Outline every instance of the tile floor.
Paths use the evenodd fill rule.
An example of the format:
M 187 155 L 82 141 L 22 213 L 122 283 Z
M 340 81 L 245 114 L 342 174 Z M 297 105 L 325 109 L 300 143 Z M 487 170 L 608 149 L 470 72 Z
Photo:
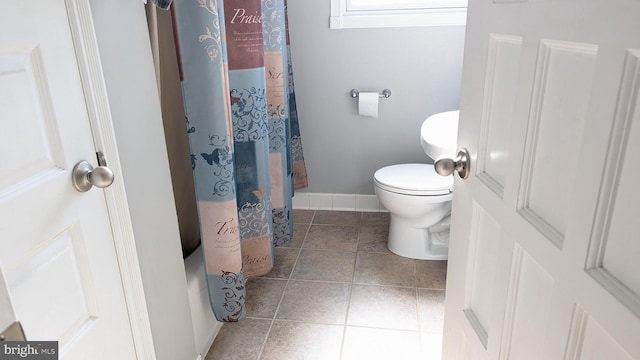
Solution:
M 379 359 L 440 359 L 444 308 L 446 261 L 432 261 L 408 259 L 393 254 L 386 247 L 389 217 L 387 213 L 301 210 L 294 210 L 294 238 L 290 244 L 275 249 L 275 266 L 269 274 L 247 281 L 246 319 L 237 323 L 224 324 L 206 357 L 207 360 L 274 359 L 282 360 L 313 359 L 323 360 L 340 359 L 374 360 Z

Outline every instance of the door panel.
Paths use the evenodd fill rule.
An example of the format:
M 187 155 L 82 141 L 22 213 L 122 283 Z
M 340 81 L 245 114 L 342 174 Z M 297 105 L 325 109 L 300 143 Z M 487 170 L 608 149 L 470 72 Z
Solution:
M 0 312 L 0 332 L 4 331 L 16 320 L 15 315 L 11 301 L 10 295 L 7 288 L 5 279 L 1 266 L 0 269 L 0 309 L 3 309 Z
M 488 56 L 485 80 L 485 87 L 483 91 L 483 110 L 481 120 L 477 167 L 477 172 L 479 180 L 502 197 L 507 176 L 508 160 L 509 131 L 516 91 L 520 54 L 522 43 L 522 38 L 515 36 L 509 36 L 497 34 L 489 34 Z
M 520 213 L 549 240 L 561 248 L 564 239 L 566 211 L 570 211 L 568 203 L 572 190 L 572 185 L 578 177 L 576 162 L 566 160 L 578 158 L 582 131 L 586 116 L 597 51 L 597 46 L 590 44 L 583 44 L 546 40 L 541 40 L 537 58 L 532 95 L 530 101 L 529 125 L 528 124 L 518 207 Z
M 468 149 L 472 157 L 471 176 L 465 181 L 455 178 L 445 317 L 444 358 L 518 359 L 605 358 L 640 358 L 640 267 L 637 260 L 640 253 L 635 226 L 640 209 L 640 196 L 637 187 L 638 168 L 632 165 L 632 154 L 640 154 L 640 133 L 636 108 L 640 95 L 640 32 L 637 20 L 640 3 L 632 0 L 559 1 L 555 0 L 518 1 L 513 3 L 483 0 L 469 3 L 458 145 Z
M 465 314 L 482 344 L 486 349 L 490 322 L 492 312 L 493 294 L 496 266 L 495 262 L 491 260 L 492 255 L 496 253 L 499 247 L 499 236 L 501 227 L 489 213 L 474 203 L 473 216 L 471 220 L 472 228 L 469 255 L 469 272 L 467 278 L 466 295 Z
M 633 359 L 612 337 L 607 331 L 603 328 L 581 308 L 577 307 L 575 315 L 575 327 L 573 327 L 566 354 L 568 359 L 604 359 L 629 360 Z
M 47 319 L 48 326 L 29 327 L 28 331 L 30 339 L 44 339 L 54 334 L 63 345 L 76 336 L 80 335 L 81 329 L 97 319 L 98 303 L 91 279 L 91 271 L 87 263 L 87 257 L 81 230 L 75 224 L 56 236 L 43 243 L 19 261 L 7 266 L 8 276 L 8 286 L 11 291 L 11 297 L 20 320 L 26 326 L 34 324 L 41 324 L 42 319 Z M 34 296 L 42 292 L 54 295 L 50 297 Z
M 624 289 L 628 298 L 624 300 L 636 314 L 640 315 L 640 274 L 640 264 L 637 260 L 640 253 L 640 244 L 637 240 L 636 229 L 625 224 L 633 224 L 637 219 L 636 205 L 640 200 L 640 194 L 637 190 L 637 181 L 634 177 L 636 171 L 632 168 L 633 154 L 640 154 L 640 129 L 638 129 L 638 118 L 640 114 L 637 110 L 640 97 L 640 51 L 630 49 L 627 54 L 618 97 L 612 134 L 608 150 L 608 154 L 592 237 L 587 268 L 605 286 Z
M 499 358 L 508 359 L 542 359 L 542 348 L 539 344 L 543 343 L 547 326 L 548 326 L 551 299 L 554 280 L 549 273 L 520 247 L 516 245 L 513 253 L 510 273 L 509 290 L 505 312 L 502 345 Z M 537 314 L 533 318 L 531 314 Z
M 3 124 L 3 130 L 0 136 L 0 151 L 5 154 L 16 153 L 17 149 L 11 148 L 15 143 L 11 140 L 19 136 L 23 146 L 19 151 L 20 156 L 13 157 L 7 156 L 0 164 L 0 188 L 5 188 L 11 185 L 15 185 L 19 180 L 34 176 L 46 170 L 62 167 L 62 157 L 58 150 L 60 141 L 58 132 L 53 117 L 49 92 L 43 77 L 43 67 L 39 49 L 36 47 L 19 51 L 0 53 L 0 106 L 3 110 L 3 116 L 6 120 Z

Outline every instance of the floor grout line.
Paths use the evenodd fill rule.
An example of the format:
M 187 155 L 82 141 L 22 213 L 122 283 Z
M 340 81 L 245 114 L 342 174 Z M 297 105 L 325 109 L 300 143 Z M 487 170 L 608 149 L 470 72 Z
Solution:
M 292 267 L 288 277 L 286 280 L 287 281 L 281 295 L 273 315 L 271 321 L 270 325 L 259 351 L 257 359 L 259 360 L 261 358 L 272 330 L 278 313 L 291 279 L 301 253 L 303 244 L 308 234 L 310 227 L 309 225 L 306 231 L 299 249 L 298 248 L 298 253 Z M 315 210 L 312 218 L 312 220 L 315 215 Z
M 345 315 L 345 323 L 343 329 L 340 350 L 340 358 L 342 358 L 345 346 L 346 333 L 349 321 L 349 311 L 351 306 L 351 302 L 353 293 L 354 283 L 356 273 L 356 269 L 358 261 L 358 248 L 360 240 L 360 233 L 361 229 L 362 219 L 364 215 L 361 212 L 360 219 L 358 228 L 358 232 L 356 240 L 356 244 L 355 249 L 356 255 L 353 263 L 351 280 L 349 288 L 349 294 L 347 300 L 346 307 L 347 307 Z

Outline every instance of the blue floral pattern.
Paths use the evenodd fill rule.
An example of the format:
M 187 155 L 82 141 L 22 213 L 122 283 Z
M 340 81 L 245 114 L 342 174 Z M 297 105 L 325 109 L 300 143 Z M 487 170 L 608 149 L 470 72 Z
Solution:
M 236 322 L 240 320 L 241 316 L 244 312 L 245 288 L 245 280 L 242 272 L 237 274 L 231 272 L 223 271 L 221 277 L 221 281 L 224 285 L 221 289 L 224 295 L 224 301 L 223 306 L 227 313 L 223 320 L 226 322 Z
M 278 9 L 279 1 L 271 0 L 265 0 L 262 2 L 262 6 L 264 17 L 263 22 L 264 44 L 265 51 L 273 51 L 282 50 L 283 46 L 284 23 L 283 12 Z
M 225 196 L 230 193 L 235 193 L 235 187 L 233 183 L 234 168 L 233 153 L 229 147 L 227 139 L 221 138 L 217 135 L 209 135 L 209 144 L 214 149 L 209 153 L 200 153 L 201 157 L 205 160 L 208 165 L 213 167 L 214 182 L 212 194 L 218 196 Z
M 206 52 L 209 57 L 211 62 L 218 60 L 218 64 L 222 64 L 223 60 L 222 55 L 222 45 L 219 19 L 218 12 L 218 3 L 214 0 L 197 0 L 200 7 L 204 9 L 213 15 L 211 18 L 211 27 L 205 25 L 205 33 L 200 35 L 198 39 L 200 43 L 204 43 L 204 47 Z
M 267 198 L 263 197 L 260 202 L 252 204 L 250 203 L 246 203 L 241 206 L 238 213 L 238 217 L 240 226 L 241 238 L 255 238 L 269 235 L 271 231 L 270 222 L 265 220 L 271 219 L 271 204 Z
M 234 135 L 234 141 L 256 141 L 267 137 L 268 131 L 266 117 L 266 106 L 265 89 L 253 87 L 245 90 L 231 89 L 231 107 Z
M 271 152 L 278 152 L 282 151 L 286 149 L 287 141 L 287 133 L 285 125 L 285 119 L 281 118 L 277 118 L 270 120 L 268 127 L 269 127 L 269 147 Z
M 273 215 L 272 213 L 273 223 L 273 246 L 280 246 L 284 245 L 291 240 L 293 230 L 291 227 L 292 213 L 290 209 L 286 208 L 279 209 L 273 209 Z

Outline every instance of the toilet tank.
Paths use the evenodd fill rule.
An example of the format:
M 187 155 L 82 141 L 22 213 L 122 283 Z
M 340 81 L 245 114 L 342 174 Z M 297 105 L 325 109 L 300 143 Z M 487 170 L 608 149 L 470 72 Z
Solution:
M 427 118 L 422 124 L 420 134 L 421 144 L 426 154 L 434 160 L 443 157 L 455 158 L 457 147 L 457 138 L 458 128 L 459 110 L 454 110 L 435 114 Z

